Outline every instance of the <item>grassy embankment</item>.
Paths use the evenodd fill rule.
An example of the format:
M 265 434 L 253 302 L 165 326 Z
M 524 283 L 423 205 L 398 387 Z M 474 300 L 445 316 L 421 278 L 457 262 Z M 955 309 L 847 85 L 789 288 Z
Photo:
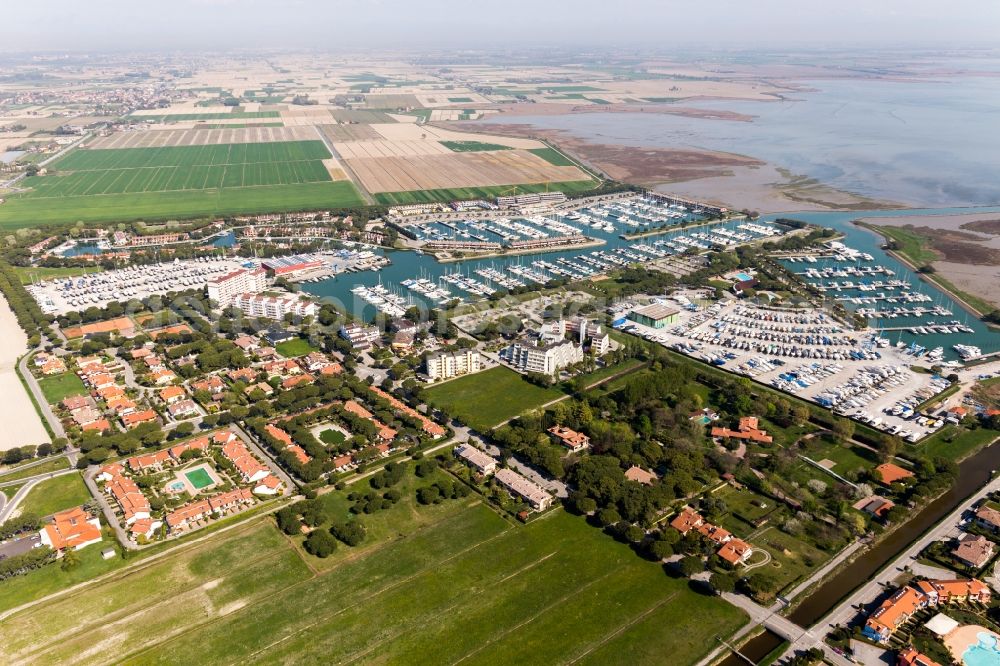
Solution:
M 868 225 L 864 225 L 896 243 L 898 247 L 894 252 L 914 267 L 919 269 L 941 259 L 939 255 L 933 248 L 933 240 L 911 229 L 901 227 Z M 939 273 L 923 273 L 922 277 L 954 295 L 972 309 L 980 316 L 998 309 L 993 304 L 977 296 L 961 290 Z

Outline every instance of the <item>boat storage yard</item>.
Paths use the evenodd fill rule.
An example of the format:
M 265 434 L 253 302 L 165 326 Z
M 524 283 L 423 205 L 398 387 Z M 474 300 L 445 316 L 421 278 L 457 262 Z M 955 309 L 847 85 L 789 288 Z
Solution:
M 917 406 L 950 385 L 945 379 L 928 373 L 910 370 L 916 359 L 912 347 L 894 346 L 873 331 L 851 331 L 818 309 L 793 311 L 766 308 L 733 301 L 721 301 L 706 308 L 690 304 L 680 309 L 675 323 L 659 330 L 630 320 L 618 327 L 669 348 L 780 390 L 817 403 L 909 441 L 915 441 L 945 425 L 940 419 L 929 419 L 916 413 Z

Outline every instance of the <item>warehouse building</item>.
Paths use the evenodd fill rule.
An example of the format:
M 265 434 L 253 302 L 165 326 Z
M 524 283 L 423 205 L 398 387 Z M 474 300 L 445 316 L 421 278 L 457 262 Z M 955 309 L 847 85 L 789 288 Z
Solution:
M 634 310 L 629 313 L 628 318 L 642 325 L 657 329 L 660 329 L 677 322 L 679 311 L 675 308 L 659 303 L 654 303 Z

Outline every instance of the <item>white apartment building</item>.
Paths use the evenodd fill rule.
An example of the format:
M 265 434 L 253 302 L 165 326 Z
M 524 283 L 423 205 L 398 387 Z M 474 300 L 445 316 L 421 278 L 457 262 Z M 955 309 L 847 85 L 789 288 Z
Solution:
M 478 372 L 481 368 L 481 356 L 479 352 L 474 350 L 466 350 L 452 353 L 442 353 L 428 356 L 425 363 L 426 367 L 426 373 L 431 380 L 446 379 L 466 374 Z
M 298 296 L 294 295 L 268 296 L 261 294 L 244 293 L 239 295 L 232 301 L 231 305 L 249 316 L 278 320 L 283 319 L 285 315 L 290 313 L 299 316 L 315 316 L 318 311 L 317 303 L 305 300 Z
M 262 269 L 255 270 L 239 269 L 230 273 L 214 278 L 207 283 L 207 294 L 210 300 L 216 301 L 221 308 L 229 307 L 237 297 L 244 294 L 254 294 L 264 291 L 267 285 L 266 280 L 266 272 Z
M 514 367 L 523 372 L 533 372 L 554 375 L 558 370 L 583 360 L 584 356 L 583 348 L 570 341 L 554 342 L 538 346 L 525 341 L 516 341 L 501 352 L 501 356 Z

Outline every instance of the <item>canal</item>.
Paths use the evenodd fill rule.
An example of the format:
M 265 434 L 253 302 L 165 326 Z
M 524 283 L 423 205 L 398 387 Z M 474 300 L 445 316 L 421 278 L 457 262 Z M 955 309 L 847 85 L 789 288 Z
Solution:
M 995 443 L 960 463 L 956 481 L 949 490 L 928 504 L 908 521 L 895 530 L 873 548 L 864 553 L 814 590 L 796 606 L 788 618 L 802 627 L 810 627 L 818 622 L 837 606 L 839 602 L 897 557 L 915 540 L 955 509 L 992 478 L 993 470 L 1000 468 L 1000 444 Z M 746 642 L 740 652 L 755 662 L 762 659 L 781 644 L 782 639 L 768 630 Z M 731 654 L 720 663 L 724 666 L 746 666 L 746 662 Z

